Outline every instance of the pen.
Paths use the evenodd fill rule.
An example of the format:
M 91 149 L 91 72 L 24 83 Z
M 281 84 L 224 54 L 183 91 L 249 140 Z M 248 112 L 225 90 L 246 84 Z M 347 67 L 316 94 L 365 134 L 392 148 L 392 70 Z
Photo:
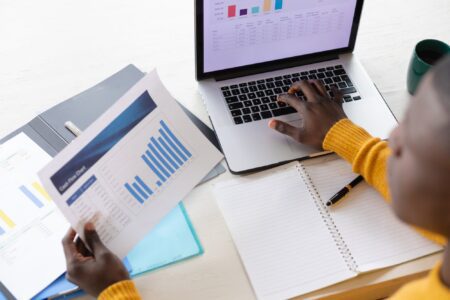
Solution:
M 78 137 L 82 132 L 73 122 L 69 121 L 66 121 L 64 125 L 66 129 L 67 129 L 76 137 Z
M 364 178 L 360 175 L 338 192 L 332 197 L 330 199 L 326 204 L 328 206 L 335 204 L 345 197 L 349 192 L 352 189 L 358 184 L 364 180 Z

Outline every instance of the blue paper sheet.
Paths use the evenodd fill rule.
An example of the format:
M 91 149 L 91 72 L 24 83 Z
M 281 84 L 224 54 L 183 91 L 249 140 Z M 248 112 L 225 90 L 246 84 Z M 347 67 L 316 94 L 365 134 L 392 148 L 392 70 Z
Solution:
M 171 213 L 164 218 L 162 222 L 155 227 L 129 254 L 126 259 L 125 263 L 132 277 L 136 276 L 143 273 L 152 271 L 160 268 L 203 253 L 203 249 L 193 228 L 190 220 L 185 210 L 184 206 L 181 202 Z M 72 289 L 76 286 L 67 281 L 63 275 L 33 299 L 45 299 L 56 294 Z M 62 297 L 59 299 L 69 299 L 80 294 Z

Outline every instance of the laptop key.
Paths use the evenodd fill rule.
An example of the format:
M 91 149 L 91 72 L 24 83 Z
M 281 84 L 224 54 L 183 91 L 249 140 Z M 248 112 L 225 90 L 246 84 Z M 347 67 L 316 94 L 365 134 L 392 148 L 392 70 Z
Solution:
M 268 89 L 267 88 L 265 84 L 260 84 L 259 83 L 258 88 L 260 91 Z
M 230 88 L 233 89 L 237 89 L 238 87 L 238 85 L 231 85 Z
M 279 81 L 283 79 L 281 76 L 278 76 L 274 78 L 276 81 Z
M 325 84 L 329 84 L 333 83 L 333 80 L 329 78 L 325 78 L 324 80 Z
M 334 70 L 333 72 L 335 76 L 345 75 L 346 73 L 344 69 L 337 69 L 339 70 Z
M 249 92 L 249 89 L 246 87 L 244 87 L 240 89 L 241 92 L 245 94 Z
M 246 107 L 251 107 L 253 105 L 251 101 L 244 101 L 245 108 Z
M 350 87 L 348 88 L 340 89 L 340 92 L 345 95 L 346 94 L 350 94 L 355 93 L 357 92 L 355 88 L 354 87 Z
M 267 95 L 263 92 L 263 91 L 259 91 L 255 94 L 259 97 L 263 97 Z
M 318 72 L 325 72 L 325 68 L 320 68 L 319 67 Z
M 234 117 L 234 121 L 236 125 L 237 124 L 238 125 L 243 123 L 243 121 L 241 117 Z
M 252 117 L 254 121 L 258 121 L 261 120 L 261 117 L 259 113 L 256 113 L 252 114 Z
M 266 90 L 265 93 L 266 96 L 270 96 L 274 95 L 274 94 L 273 90 Z
M 244 115 L 242 118 L 245 123 L 253 122 L 252 121 L 252 119 L 250 115 Z
M 241 110 L 238 109 L 236 110 L 231 111 L 231 113 L 233 117 L 239 116 L 243 115 L 242 114 Z
M 253 105 L 260 105 L 261 104 L 261 100 L 257 99 L 256 99 L 252 101 L 253 103 Z
M 333 76 L 333 81 L 336 83 L 341 82 L 341 78 L 339 76 L 335 76 L 334 78 Z
M 326 77 L 324 73 L 318 73 L 317 76 L 319 79 L 324 79 Z
M 240 101 L 244 101 L 248 100 L 247 96 L 245 95 L 239 95 L 239 99 Z
M 251 112 L 250 108 L 246 107 L 242 109 L 242 113 L 245 114 L 250 114 Z
M 250 81 L 252 82 L 248 82 L 248 85 L 252 86 L 256 85 L 256 82 L 254 81 Z
M 327 67 L 326 70 L 334 70 L 334 67 L 330 66 L 332 67 Z
M 236 96 L 236 95 L 240 95 L 240 91 L 238 89 L 234 89 L 233 91 L 232 89 L 232 94 Z
M 261 84 L 265 83 L 265 82 L 264 78 L 263 80 L 257 80 L 257 84 Z
M 273 82 L 274 80 L 274 78 L 268 78 L 264 80 L 267 82 Z
M 283 93 L 282 89 L 280 88 L 276 88 L 272 91 L 274 91 L 274 93 L 278 95 L 279 94 Z
M 347 102 L 351 102 L 352 101 L 352 97 L 347 95 L 345 96 L 344 97 L 344 101 Z
M 309 74 L 308 79 L 313 80 L 317 79 L 317 76 L 315 75 L 310 75 Z
M 277 102 L 277 96 L 275 95 L 271 96 L 270 95 L 270 100 L 273 102 Z
M 242 108 L 245 106 L 241 103 L 240 102 L 236 103 L 233 103 L 228 105 L 230 110 L 233 110 Z
M 291 75 L 294 77 L 300 77 L 300 73 L 295 73 Z
M 231 97 L 227 97 L 226 99 L 226 102 L 229 104 L 234 103 L 239 101 L 237 97 L 235 96 Z
M 283 86 L 283 82 L 281 81 L 276 81 L 275 84 L 276 87 L 280 87 Z
M 289 91 L 290 86 L 284 86 L 283 88 L 282 86 L 282 90 L 285 94 L 286 93 Z
M 278 107 L 277 103 L 273 102 L 269 104 L 270 109 L 272 109 L 273 110 L 278 108 Z
M 222 91 L 229 90 L 229 87 L 227 86 L 223 86 L 225 87 L 221 87 L 221 89 Z
M 261 112 L 261 117 L 264 119 L 268 119 L 272 117 L 272 113 L 269 111 L 265 111 Z
M 260 112 L 260 108 L 258 106 L 254 106 L 252 107 L 251 108 L 252 112 L 255 113 Z
M 300 81 L 300 78 L 298 77 L 293 77 L 292 79 L 292 83 L 294 83 Z
M 261 111 L 265 111 L 269 110 L 269 108 L 267 104 L 264 104 L 260 106 Z
M 296 113 L 296 110 L 294 108 L 290 107 L 283 107 L 278 109 L 272 110 L 272 112 L 275 117 L 289 114 L 294 113 Z
M 249 99 L 255 99 L 256 98 L 256 94 L 254 93 L 250 93 L 247 95 Z
M 269 97 L 264 97 L 261 99 L 262 103 L 266 104 L 270 103 L 270 101 Z
M 242 83 L 238 85 L 241 87 L 246 87 L 247 85 L 247 83 Z
M 356 101 L 361 100 L 361 97 L 359 96 L 357 96 L 352 98 L 354 99 L 352 100 Z
M 339 82 L 338 84 L 339 88 L 342 88 L 340 89 L 345 88 L 347 87 L 347 84 L 344 82 Z
M 229 91 L 224 91 L 222 92 L 224 97 L 228 97 L 232 96 L 232 93 Z
M 249 88 L 250 92 L 254 92 L 258 91 L 258 88 L 255 86 L 250 86 Z
M 287 74 L 289 75 L 284 75 L 283 78 L 288 79 L 292 77 L 292 75 Z
M 334 76 L 333 72 L 329 71 L 325 72 L 325 74 L 326 76 L 332 78 L 330 77 L 334 77 Z
M 266 87 L 269 89 L 275 88 L 275 84 L 271 82 L 270 82 L 266 84 Z
M 343 69 L 343 66 L 341 65 L 337 65 L 336 64 L 335 69 Z
M 308 81 L 308 77 L 306 76 L 302 76 L 300 77 L 301 81 Z

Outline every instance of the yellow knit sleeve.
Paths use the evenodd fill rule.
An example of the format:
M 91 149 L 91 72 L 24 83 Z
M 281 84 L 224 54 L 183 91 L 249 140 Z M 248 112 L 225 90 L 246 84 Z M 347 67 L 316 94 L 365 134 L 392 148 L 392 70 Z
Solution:
M 323 148 L 328 151 L 333 151 L 352 164 L 352 168 L 355 173 L 361 174 L 368 183 L 378 190 L 387 201 L 390 202 L 389 188 L 387 180 L 387 162 L 390 152 L 387 142 L 381 140 L 373 137 L 366 131 L 362 128 L 357 126 L 347 119 L 343 119 L 334 125 L 327 134 L 323 143 Z
M 130 300 L 141 299 L 139 293 L 134 284 L 132 280 L 124 280 L 112 285 L 107 288 L 99 295 L 98 299 L 101 300 L 126 300 L 124 299 Z
M 443 299 L 450 299 L 450 288 L 444 285 L 444 284 L 440 278 L 439 274 L 441 267 L 441 263 L 438 263 L 424 279 L 417 280 L 405 285 L 390 298 L 392 300 L 405 300 L 434 299 L 438 300 Z
M 352 168 L 354 172 L 362 175 L 367 183 L 377 189 L 386 201 L 390 203 L 391 199 L 387 175 L 387 164 L 391 151 L 387 142 L 380 139 L 372 137 L 367 131 L 351 122 L 349 119 L 343 119 L 338 122 L 330 129 L 325 138 L 323 144 L 324 151 L 325 150 L 334 152 L 347 161 L 352 164 Z M 447 241 L 443 236 L 431 233 L 417 227 L 416 230 L 427 238 L 441 245 L 445 245 Z

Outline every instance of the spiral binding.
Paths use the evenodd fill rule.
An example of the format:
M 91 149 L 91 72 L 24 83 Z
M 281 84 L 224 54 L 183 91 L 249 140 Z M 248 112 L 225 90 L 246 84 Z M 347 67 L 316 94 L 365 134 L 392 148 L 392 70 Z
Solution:
M 302 164 L 298 164 L 297 169 L 308 190 L 309 194 L 313 197 L 315 204 L 321 216 L 333 238 L 337 246 L 339 251 L 350 270 L 354 272 L 358 272 L 358 267 L 354 258 L 351 253 L 340 232 L 333 220 L 329 212 L 322 201 L 318 192 L 305 168 Z

